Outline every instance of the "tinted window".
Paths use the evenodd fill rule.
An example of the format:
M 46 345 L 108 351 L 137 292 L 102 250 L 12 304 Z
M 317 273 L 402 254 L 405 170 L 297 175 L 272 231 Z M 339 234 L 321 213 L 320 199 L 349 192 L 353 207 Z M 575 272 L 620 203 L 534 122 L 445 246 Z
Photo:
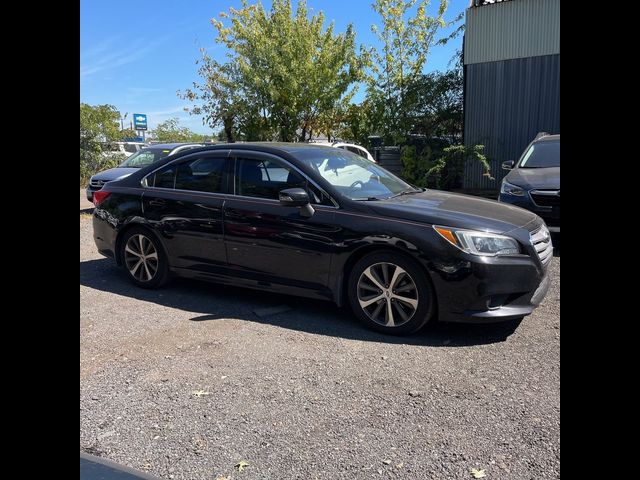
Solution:
M 200 191 L 205 192 L 220 193 L 226 191 L 225 174 L 228 159 L 220 157 L 206 157 L 192 160 L 178 165 L 175 187 L 176 189 Z
M 173 189 L 175 184 L 176 169 L 175 165 L 172 165 L 156 172 L 153 184 L 153 186 L 161 188 L 169 188 Z
M 125 151 L 129 153 L 136 153 L 138 150 L 138 146 L 133 144 L 125 144 L 124 147 Z
M 306 188 L 306 180 L 296 172 L 272 160 L 262 160 L 246 159 L 238 158 L 236 165 L 236 195 L 273 199 L 278 199 L 278 194 L 282 189 L 291 188 Z
M 545 141 L 532 144 L 531 146 L 524 156 L 519 166 L 521 168 L 535 168 L 556 167 L 560 166 L 560 141 Z

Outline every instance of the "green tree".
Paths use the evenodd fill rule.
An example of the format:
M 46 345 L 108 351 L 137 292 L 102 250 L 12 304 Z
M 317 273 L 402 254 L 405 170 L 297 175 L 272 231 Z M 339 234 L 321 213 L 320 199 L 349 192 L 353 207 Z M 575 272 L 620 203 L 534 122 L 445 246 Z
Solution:
M 430 48 L 440 42 L 436 37 L 437 31 L 446 26 L 444 16 L 449 0 L 440 0 L 437 12 L 434 16 L 427 15 L 428 0 L 375 0 L 371 7 L 380 15 L 382 27 L 372 26 L 372 31 L 376 34 L 382 45 L 381 49 L 372 51 L 372 65 L 369 77 L 368 96 L 379 105 L 374 109 L 382 113 L 381 131 L 387 143 L 403 143 L 410 128 L 408 113 L 411 98 L 407 95 L 407 90 L 416 77 L 422 74 Z
M 178 118 L 171 118 L 157 125 L 156 129 L 150 131 L 149 135 L 156 140 L 163 143 L 176 142 L 201 142 L 208 138 L 204 135 L 195 133 L 186 127 L 180 127 Z
M 493 180 L 489 163 L 483 152 L 484 145 L 476 145 L 469 147 L 458 144 L 439 149 L 433 148 L 428 145 L 418 151 L 414 145 L 407 145 L 402 147 L 403 177 L 409 182 L 422 187 L 429 187 L 446 190 L 450 190 L 461 187 L 465 164 L 469 162 L 479 162 L 484 172 L 483 175 Z
M 193 82 L 192 88 L 177 92 L 178 96 L 195 104 L 188 110 L 190 114 L 202 116 L 204 124 L 212 128 L 221 125 L 223 129 L 224 135 L 221 139 L 231 143 L 235 141 L 240 131 L 251 140 L 266 140 L 264 133 L 256 123 L 262 124 L 259 112 L 251 107 L 258 102 L 252 102 L 245 98 L 246 92 L 240 88 L 237 62 L 233 61 L 223 64 L 219 63 L 208 55 L 205 49 L 201 49 L 202 58 L 196 62 L 200 64 L 198 73 L 203 83 Z
M 119 140 L 120 136 L 119 112 L 111 105 L 92 105 L 80 103 L 80 183 L 83 187 L 95 172 L 117 165 L 122 160 L 122 156 L 104 154 L 107 142 Z
M 130 139 L 135 138 L 140 136 L 139 132 L 133 129 L 129 128 L 122 130 L 119 135 L 119 139 L 122 141 L 127 141 Z
M 406 119 L 409 133 L 429 137 L 447 138 L 451 143 L 459 142 L 462 136 L 463 120 L 463 77 L 461 69 L 454 69 L 443 73 L 437 72 L 418 76 L 408 85 L 406 93 L 407 103 Z
M 120 126 L 120 114 L 113 105 L 100 105 L 92 106 L 81 102 L 80 107 L 80 134 L 81 142 L 105 142 L 114 141 L 119 138 Z
M 350 24 L 345 33 L 335 34 L 333 22 L 325 29 L 323 12 L 309 16 L 305 0 L 299 0 L 294 13 L 290 0 L 274 0 L 270 11 L 266 11 L 260 2 L 252 5 L 243 0 L 242 8 L 220 13 L 221 20 L 213 19 L 212 23 L 217 32 L 216 42 L 222 44 L 228 49 L 227 62 L 222 64 L 204 54 L 199 72 L 204 81 L 178 95 L 200 104 L 191 109 L 191 113 L 204 114 L 210 125 L 223 125 L 228 139 L 232 139 L 234 130 L 243 139 L 278 139 L 284 141 L 305 140 L 315 125 L 330 112 L 340 110 L 356 91 L 351 86 L 362 78 L 365 56 L 357 55 L 355 45 L 355 32 Z

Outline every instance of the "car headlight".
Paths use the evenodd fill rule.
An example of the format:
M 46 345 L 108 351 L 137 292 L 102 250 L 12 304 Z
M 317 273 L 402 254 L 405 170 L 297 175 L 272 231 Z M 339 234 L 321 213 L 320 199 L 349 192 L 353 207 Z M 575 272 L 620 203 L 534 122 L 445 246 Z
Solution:
M 509 183 L 503 180 L 500 192 L 504 194 L 508 194 L 518 196 L 523 196 L 524 194 L 524 189 L 518 186 Z
M 511 255 L 520 253 L 520 247 L 517 241 L 511 237 L 489 233 L 469 230 L 455 229 L 434 225 L 434 229 L 444 238 L 450 243 L 461 250 L 467 253 L 484 256 Z

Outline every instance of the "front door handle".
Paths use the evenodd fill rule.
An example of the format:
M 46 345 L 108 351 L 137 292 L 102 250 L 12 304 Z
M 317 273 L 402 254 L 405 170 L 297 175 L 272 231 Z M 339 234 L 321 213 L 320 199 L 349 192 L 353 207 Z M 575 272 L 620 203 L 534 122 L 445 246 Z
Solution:
M 153 206 L 162 206 L 166 205 L 166 201 L 163 199 L 154 199 L 149 201 L 149 204 Z

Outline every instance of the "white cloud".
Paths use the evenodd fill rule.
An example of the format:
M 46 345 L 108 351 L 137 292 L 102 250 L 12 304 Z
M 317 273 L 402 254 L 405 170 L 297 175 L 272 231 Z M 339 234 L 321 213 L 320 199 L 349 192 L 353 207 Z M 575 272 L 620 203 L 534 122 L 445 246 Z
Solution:
M 166 36 L 157 40 L 149 42 L 138 41 L 119 50 L 102 55 L 114 41 L 114 39 L 109 39 L 94 47 L 81 55 L 80 78 L 85 77 L 104 70 L 108 70 L 131 63 L 143 57 L 170 38 Z M 83 62 L 83 55 L 85 59 Z

